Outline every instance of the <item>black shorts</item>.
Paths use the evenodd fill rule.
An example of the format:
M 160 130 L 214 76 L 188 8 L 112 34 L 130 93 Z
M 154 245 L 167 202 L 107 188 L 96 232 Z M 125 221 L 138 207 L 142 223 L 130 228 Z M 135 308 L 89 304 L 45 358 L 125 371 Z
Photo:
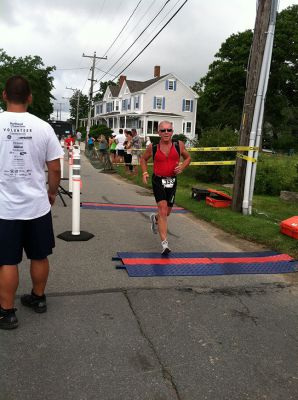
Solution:
M 177 178 L 175 177 L 163 177 L 157 176 L 153 174 L 152 177 L 152 187 L 155 198 L 155 199 L 157 203 L 163 200 L 166 200 L 169 207 L 172 207 L 174 203 L 175 199 L 176 190 L 177 184 Z M 174 180 L 173 185 L 172 187 L 168 187 L 166 186 L 171 186 L 171 184 L 170 180 Z
M 51 211 L 44 216 L 30 220 L 8 220 L 0 219 L 0 265 L 14 265 L 19 264 L 22 260 L 22 254 L 24 249 L 28 259 L 40 260 L 45 258 L 50 254 L 52 254 L 52 250 L 55 246 L 55 242 L 52 222 Z
M 117 155 L 121 157 L 124 157 L 124 150 L 117 150 Z

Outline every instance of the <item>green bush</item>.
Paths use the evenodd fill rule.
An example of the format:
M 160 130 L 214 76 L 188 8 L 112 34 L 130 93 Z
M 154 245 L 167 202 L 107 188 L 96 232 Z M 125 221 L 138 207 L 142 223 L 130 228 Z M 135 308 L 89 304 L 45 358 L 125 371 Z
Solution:
M 194 142 L 194 147 L 214 147 L 237 146 L 238 142 L 238 134 L 229 128 L 219 129 L 221 128 L 212 128 L 203 132 L 199 140 Z M 209 165 L 211 166 L 195 166 L 190 168 L 188 174 L 192 174 L 197 179 L 203 182 L 232 183 L 235 166 Z M 217 152 L 191 152 L 192 161 L 227 161 L 236 159 L 236 152 Z
M 101 135 L 103 134 L 106 138 L 110 137 L 113 131 L 105 125 L 95 125 L 90 128 L 90 136 L 94 137 L 94 139 L 96 139 Z
M 282 156 L 278 155 L 260 155 L 257 167 L 254 194 L 279 195 L 281 190 L 295 191 L 296 187 L 297 171 L 296 172 L 297 165 L 294 161 L 293 157 Z

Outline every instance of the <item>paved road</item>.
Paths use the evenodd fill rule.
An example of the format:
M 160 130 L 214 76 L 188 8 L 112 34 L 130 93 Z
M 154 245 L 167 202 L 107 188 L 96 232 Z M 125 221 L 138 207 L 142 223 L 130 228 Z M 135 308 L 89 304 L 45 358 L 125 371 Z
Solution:
M 150 233 L 149 214 L 105 211 L 81 210 L 81 228 L 96 235 L 89 242 L 67 242 L 57 239 L 55 252 L 51 259 L 52 268 L 48 288 L 48 313 L 37 315 L 22 307 L 17 299 L 19 328 L 11 332 L 0 331 L 0 400 L 186 400 L 298 399 L 298 316 L 297 277 L 292 275 L 275 275 L 195 277 L 129 278 L 124 270 L 117 270 L 111 258 L 118 251 L 159 251 L 159 239 Z M 169 240 L 174 251 L 258 251 L 260 247 L 238 239 L 188 215 L 171 215 Z M 82 201 L 92 201 L 146 205 L 155 204 L 149 191 L 121 180 L 114 175 L 102 174 L 82 158 L 82 174 L 83 180 Z M 53 213 L 56 234 L 72 229 L 70 200 L 66 197 L 67 207 L 58 198 Z M 28 277 L 28 263 L 25 259 L 20 266 L 20 294 L 31 289 Z

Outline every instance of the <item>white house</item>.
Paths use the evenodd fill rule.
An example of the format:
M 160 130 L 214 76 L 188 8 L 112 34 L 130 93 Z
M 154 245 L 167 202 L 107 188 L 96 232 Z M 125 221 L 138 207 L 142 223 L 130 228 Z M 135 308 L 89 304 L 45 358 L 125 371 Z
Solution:
M 94 103 L 94 115 L 92 119 L 92 125 L 97 124 L 105 124 L 116 131 L 120 128 L 126 129 L 136 128 L 141 136 L 157 135 L 158 126 L 159 122 L 166 120 L 173 123 L 174 133 L 178 134 L 183 133 L 190 139 L 194 138 L 195 132 L 197 101 L 198 95 L 187 85 L 172 73 L 160 76 L 160 66 L 154 66 L 154 78 L 143 82 L 130 80 L 126 79 L 126 76 L 120 76 L 119 85 L 115 86 L 109 86 L 106 91 L 102 101 Z

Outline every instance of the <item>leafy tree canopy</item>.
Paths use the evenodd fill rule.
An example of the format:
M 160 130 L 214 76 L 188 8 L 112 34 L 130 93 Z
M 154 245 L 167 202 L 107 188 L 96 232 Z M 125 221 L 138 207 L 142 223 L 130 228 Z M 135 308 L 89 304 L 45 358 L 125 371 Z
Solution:
M 54 66 L 46 68 L 42 60 L 39 56 L 12 57 L 6 54 L 4 50 L 0 48 L 0 89 L 2 93 L 7 79 L 13 75 L 21 75 L 28 79 L 32 90 L 33 98 L 33 103 L 29 107 L 28 111 L 33 114 L 44 120 L 49 120 L 50 116 L 53 111 L 53 106 L 51 102 L 54 98 L 51 93 L 54 86 L 53 82 L 54 78 L 50 74 L 55 70 Z M 1 97 L 0 102 L 0 106 L 3 110 L 7 108 Z
M 227 126 L 239 130 L 245 91 L 247 67 L 253 35 L 252 31 L 248 30 L 241 33 L 231 35 L 223 44 L 216 55 L 216 59 L 209 67 L 208 73 L 192 87 L 200 96 L 198 103 L 198 124 L 201 129 L 217 126 L 223 127 Z M 281 134 L 293 134 L 297 133 L 298 117 L 298 5 L 294 5 L 282 11 L 277 17 L 274 44 L 265 113 L 265 123 L 271 127 L 272 137 L 276 139 Z
M 88 116 L 88 112 L 89 100 L 87 95 L 82 94 L 82 92 L 78 90 L 74 92 L 72 97 L 71 97 L 69 102 L 70 106 L 70 118 L 73 123 L 75 123 L 77 115 L 77 112 L 78 96 L 79 98 L 78 120 L 89 117 Z

